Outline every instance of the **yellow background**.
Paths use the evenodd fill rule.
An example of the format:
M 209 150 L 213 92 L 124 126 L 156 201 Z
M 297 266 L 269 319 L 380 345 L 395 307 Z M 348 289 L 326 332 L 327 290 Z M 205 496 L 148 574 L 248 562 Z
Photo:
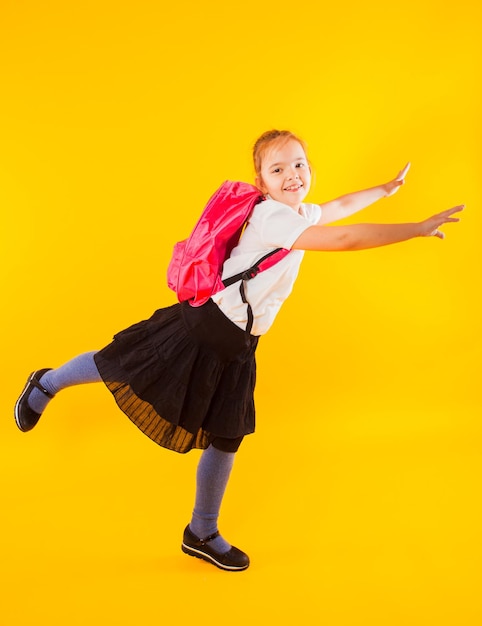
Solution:
M 244 624 L 256 620 L 287 624 L 469 626 L 482 624 L 480 592 L 481 460 L 480 392 L 481 68 L 480 10 L 474 0 L 385 2 L 201 2 L 2 0 L 0 11 L 0 169 L 2 316 L 0 626 L 113 624 Z M 225 179 L 253 180 L 249 149 L 260 132 L 275 127 L 289 128 L 306 138 L 317 181 L 308 199 L 319 202 L 391 179 L 410 160 L 407 184 L 394 198 L 382 200 L 359 216 L 364 221 L 414 221 L 462 202 L 468 205 L 460 224 L 446 226 L 447 240 L 426 239 L 361 253 L 307 253 L 296 289 L 259 349 L 258 430 L 241 448 L 222 511 L 221 531 L 251 556 L 253 566 L 243 574 L 228 574 L 182 554 L 178 545 L 192 508 L 197 451 L 183 457 L 161 450 L 129 424 L 102 385 L 68 389 L 54 401 L 35 431 L 24 436 L 14 426 L 12 407 L 30 370 L 57 366 L 78 353 L 103 347 L 115 332 L 175 301 L 164 282 L 173 243 L 186 236 L 211 192 Z

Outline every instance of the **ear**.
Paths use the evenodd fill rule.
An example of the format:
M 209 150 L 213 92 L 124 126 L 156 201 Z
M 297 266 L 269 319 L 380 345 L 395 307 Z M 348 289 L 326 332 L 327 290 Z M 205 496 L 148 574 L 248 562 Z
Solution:
M 255 179 L 255 186 L 259 189 L 264 193 L 267 191 L 262 179 L 261 176 L 257 176 Z

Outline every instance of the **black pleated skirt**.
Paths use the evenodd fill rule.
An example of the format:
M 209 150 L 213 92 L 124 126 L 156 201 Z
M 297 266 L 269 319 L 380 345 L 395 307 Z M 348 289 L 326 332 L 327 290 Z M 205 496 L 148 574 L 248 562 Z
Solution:
M 192 307 L 187 303 L 177 304 L 157 311 L 148 319 L 140 322 L 115 335 L 113 341 L 95 355 L 95 361 L 102 378 L 121 409 L 141 431 L 161 446 L 184 454 L 193 448 L 205 449 L 217 437 L 235 439 L 254 432 L 255 422 L 254 392 L 256 377 L 255 353 L 258 337 L 249 335 L 232 323 L 211 300 L 201 307 Z

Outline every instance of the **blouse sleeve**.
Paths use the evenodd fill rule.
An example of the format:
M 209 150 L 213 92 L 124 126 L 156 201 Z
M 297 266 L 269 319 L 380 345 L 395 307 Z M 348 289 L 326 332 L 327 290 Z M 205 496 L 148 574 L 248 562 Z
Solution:
M 264 245 L 268 248 L 280 248 L 290 249 L 297 239 L 306 229 L 318 222 L 321 216 L 321 209 L 319 205 L 307 204 L 302 205 L 301 213 L 297 213 L 290 207 L 274 200 L 269 199 L 256 206 L 249 221 L 251 226 L 255 228 Z

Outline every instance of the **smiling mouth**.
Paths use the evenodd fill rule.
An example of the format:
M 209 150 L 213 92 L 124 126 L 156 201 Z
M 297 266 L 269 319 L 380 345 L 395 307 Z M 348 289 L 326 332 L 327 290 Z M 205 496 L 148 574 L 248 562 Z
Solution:
M 302 188 L 303 186 L 303 184 L 301 183 L 299 184 L 292 185 L 283 189 L 285 190 L 283 191 L 296 191 Z

